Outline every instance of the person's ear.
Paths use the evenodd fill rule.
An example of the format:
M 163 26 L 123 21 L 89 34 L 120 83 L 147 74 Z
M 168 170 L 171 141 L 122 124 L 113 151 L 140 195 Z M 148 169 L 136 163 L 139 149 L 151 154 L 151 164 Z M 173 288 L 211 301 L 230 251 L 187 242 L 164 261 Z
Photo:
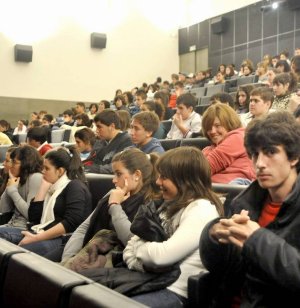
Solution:
M 134 179 L 135 181 L 139 181 L 142 177 L 142 174 L 141 169 L 140 171 L 139 169 L 135 171 L 134 174 Z
M 298 157 L 297 159 L 292 159 L 290 162 L 292 167 L 295 167 L 299 161 Z

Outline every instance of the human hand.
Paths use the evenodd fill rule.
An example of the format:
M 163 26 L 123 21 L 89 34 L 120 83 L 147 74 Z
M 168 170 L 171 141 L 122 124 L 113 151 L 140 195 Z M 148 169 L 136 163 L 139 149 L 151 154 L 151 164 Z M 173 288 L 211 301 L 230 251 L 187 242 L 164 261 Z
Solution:
M 7 187 L 15 185 L 16 186 L 18 186 L 19 185 L 20 177 L 16 177 L 12 174 L 10 170 L 9 171 L 9 178 L 7 182 Z
M 122 187 L 116 186 L 116 188 L 111 190 L 111 192 L 108 203 L 111 204 L 119 204 L 126 200 L 130 195 L 130 193 L 128 190 L 128 181 L 125 177 L 123 189 Z
M 177 113 L 175 113 L 175 115 L 173 117 L 174 124 L 178 127 L 183 125 L 183 122 L 181 114 Z
M 28 231 L 24 231 L 20 232 L 24 235 L 24 238 L 20 241 L 18 245 L 24 245 L 39 241 L 38 239 L 38 235 L 36 234 L 34 234 Z

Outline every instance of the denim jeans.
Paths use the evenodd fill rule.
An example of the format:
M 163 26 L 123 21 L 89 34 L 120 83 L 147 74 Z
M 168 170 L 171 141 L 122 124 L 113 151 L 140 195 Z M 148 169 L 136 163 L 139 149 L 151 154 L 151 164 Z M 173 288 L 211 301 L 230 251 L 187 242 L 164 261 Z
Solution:
M 178 296 L 173 292 L 167 289 L 163 289 L 163 290 L 156 291 L 138 295 L 131 297 L 132 299 L 148 306 L 152 308 L 162 308 L 160 307 L 169 308 L 179 308 L 184 307 L 185 303 L 187 300 L 183 298 Z
M 22 240 L 23 236 L 21 233 L 22 229 L 17 228 L 13 227 L 1 227 L 0 225 L 0 238 L 2 238 L 12 243 L 17 244 Z

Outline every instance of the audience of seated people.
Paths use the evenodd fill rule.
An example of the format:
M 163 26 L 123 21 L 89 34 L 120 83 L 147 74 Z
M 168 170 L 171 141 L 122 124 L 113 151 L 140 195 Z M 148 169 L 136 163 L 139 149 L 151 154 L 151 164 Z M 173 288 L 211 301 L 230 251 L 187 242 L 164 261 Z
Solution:
M 254 87 L 254 86 L 250 84 L 248 85 L 243 85 L 239 86 L 239 87 L 236 94 L 236 99 L 234 103 L 234 108 L 237 113 L 240 114 L 248 113 L 249 111 L 250 98 L 250 94 Z

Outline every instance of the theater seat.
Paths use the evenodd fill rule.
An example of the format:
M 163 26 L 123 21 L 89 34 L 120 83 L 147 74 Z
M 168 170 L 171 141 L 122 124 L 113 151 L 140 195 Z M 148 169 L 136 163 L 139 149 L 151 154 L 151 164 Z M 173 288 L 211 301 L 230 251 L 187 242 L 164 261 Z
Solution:
M 193 146 L 198 148 L 202 150 L 202 149 L 211 144 L 210 140 L 205 137 L 200 137 L 196 138 L 190 138 L 182 139 L 180 145 L 181 146 Z
M 99 284 L 93 283 L 95 284 L 84 285 L 73 288 L 71 294 L 70 298 L 70 302 L 68 308 L 97 308 L 104 307 L 102 308 L 128 307 L 133 308 L 144 307 L 148 307 L 123 295 L 105 287 Z
M 93 210 L 97 205 L 98 201 L 105 195 L 113 188 L 115 187 L 112 181 L 112 180 L 114 176 L 109 174 L 99 174 L 89 173 L 85 175 L 88 181 L 88 186 L 92 196 L 92 202 Z
M 93 283 L 93 281 L 83 276 L 69 270 L 57 264 L 33 253 L 20 253 L 12 255 L 8 263 L 5 278 L 1 287 L 1 307 L 18 308 L 20 307 L 25 308 L 46 308 L 59 307 L 63 308 L 68 307 L 69 300 L 71 291 L 73 287 L 84 284 Z
M 181 139 L 159 139 L 160 142 L 165 151 L 175 148 L 180 146 Z

